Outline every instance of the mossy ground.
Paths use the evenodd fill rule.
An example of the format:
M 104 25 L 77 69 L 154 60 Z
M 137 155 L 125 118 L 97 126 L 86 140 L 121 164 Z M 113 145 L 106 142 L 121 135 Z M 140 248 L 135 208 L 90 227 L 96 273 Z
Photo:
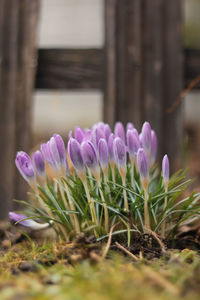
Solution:
M 200 299 L 200 258 L 197 252 L 186 249 L 181 251 L 175 250 L 168 251 L 162 257 L 151 260 L 147 260 L 141 257 L 137 262 L 129 256 L 126 256 L 116 251 L 108 251 L 106 259 L 102 259 L 102 249 L 91 243 L 85 245 L 65 244 L 61 242 L 50 241 L 41 243 L 26 240 L 0 252 L 0 300 L 9 299 L 16 300 L 20 299 L 49 300 L 53 299 L 60 300 L 64 299 L 77 300 L 106 300 L 113 299 L 118 300 L 140 299 L 144 300 L 165 299 Z

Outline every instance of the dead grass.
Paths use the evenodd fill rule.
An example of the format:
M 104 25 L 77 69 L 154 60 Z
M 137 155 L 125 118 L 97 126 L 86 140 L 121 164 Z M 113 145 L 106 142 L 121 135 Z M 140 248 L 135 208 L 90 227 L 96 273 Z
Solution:
M 186 249 L 182 251 L 175 250 L 166 252 L 160 259 L 156 259 L 149 261 L 140 256 L 137 261 L 133 260 L 130 256 L 126 257 L 115 251 L 109 251 L 106 259 L 102 260 L 102 250 L 92 243 L 75 245 L 76 244 L 66 244 L 59 242 L 46 242 L 40 245 L 30 241 L 24 241 L 24 242 L 13 246 L 8 250 L 2 250 L 0 256 L 0 300 L 9 299 L 15 300 L 20 299 L 52 300 L 50 299 L 99 300 L 123 300 L 127 300 L 140 299 L 144 300 L 163 299 L 199 299 L 200 285 L 200 263 L 198 253 Z

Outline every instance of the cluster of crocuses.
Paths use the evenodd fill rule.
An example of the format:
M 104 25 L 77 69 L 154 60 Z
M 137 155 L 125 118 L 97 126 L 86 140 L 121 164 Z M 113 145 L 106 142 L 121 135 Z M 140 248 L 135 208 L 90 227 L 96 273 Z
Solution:
M 150 179 L 150 168 L 155 162 L 157 150 L 157 138 L 155 133 L 148 122 L 144 122 L 140 135 L 132 123 L 128 123 L 125 129 L 121 122 L 116 122 L 113 133 L 108 124 L 100 122 L 97 124 L 93 125 L 91 129 L 83 129 L 77 126 L 74 130 L 74 135 L 71 131 L 68 139 L 67 148 L 60 134 L 54 134 L 47 143 L 41 145 L 40 150 L 34 152 L 32 159 L 23 151 L 18 152 L 15 161 L 18 170 L 34 191 L 37 196 L 41 191 L 38 187 L 45 187 L 48 181 L 45 169 L 47 163 L 52 169 L 59 193 L 63 199 L 66 214 L 70 217 L 70 221 L 76 234 L 82 231 L 82 225 L 76 209 L 75 201 L 68 184 L 72 176 L 79 178 L 83 186 L 88 203 L 90 217 L 94 227 L 103 226 L 104 232 L 108 233 L 111 227 L 111 222 L 109 216 L 110 206 L 114 205 L 111 198 L 109 204 L 105 197 L 105 192 L 108 187 L 102 188 L 103 185 L 112 182 L 113 187 L 117 186 L 116 175 L 120 175 L 122 186 L 123 212 L 126 217 L 131 214 L 129 200 L 126 189 L 127 183 L 127 170 L 129 169 L 131 187 L 135 184 L 134 172 L 140 175 L 140 183 L 143 188 L 144 200 L 144 224 L 147 231 L 151 227 L 150 223 L 148 203 L 148 190 Z M 165 155 L 162 164 L 162 173 L 164 181 L 165 191 L 167 193 L 169 178 L 169 163 L 167 155 Z M 103 218 L 97 213 L 97 206 L 93 194 L 91 197 L 91 188 L 94 182 L 98 188 L 94 190 L 100 195 Z M 24 215 L 18 215 L 14 213 L 10 213 L 10 218 L 15 221 L 19 222 L 23 218 L 22 225 L 33 227 L 33 222 L 39 224 L 32 220 L 31 226 Z M 44 210 L 50 216 L 54 215 L 53 211 L 43 203 L 41 205 Z M 163 221 L 162 228 L 162 233 L 164 236 L 165 228 L 165 224 Z M 163 208 L 167 206 L 167 197 L 165 197 Z M 67 163 L 74 169 L 72 173 Z M 98 229 L 94 229 L 95 235 Z M 36 225 L 37 230 L 39 225 Z M 41 226 L 45 227 L 43 223 Z

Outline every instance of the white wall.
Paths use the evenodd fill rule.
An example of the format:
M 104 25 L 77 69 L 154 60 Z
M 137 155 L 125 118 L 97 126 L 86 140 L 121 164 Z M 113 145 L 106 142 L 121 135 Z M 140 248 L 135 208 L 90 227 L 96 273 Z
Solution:
M 38 46 L 44 48 L 86 48 L 90 47 L 101 48 L 103 45 L 104 34 L 103 23 L 103 0 L 42 0 L 39 28 L 38 41 Z M 77 92 L 73 91 L 36 91 L 34 98 L 33 131 L 35 135 L 43 136 L 50 135 L 55 132 L 65 133 L 76 125 L 88 127 L 102 119 L 102 101 L 103 97 L 101 91 L 81 91 Z

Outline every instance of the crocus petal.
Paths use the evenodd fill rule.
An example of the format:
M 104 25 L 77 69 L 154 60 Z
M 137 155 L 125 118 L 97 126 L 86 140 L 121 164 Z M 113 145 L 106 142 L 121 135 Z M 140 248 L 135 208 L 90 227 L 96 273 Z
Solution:
M 32 219 L 27 219 L 28 217 L 22 214 L 14 213 L 16 212 L 9 212 L 9 218 L 12 222 L 16 223 L 16 222 L 21 225 L 27 227 L 31 228 L 33 230 L 39 230 L 48 228 L 50 225 L 50 223 L 44 223 L 42 224 L 37 222 Z
M 123 124 L 121 122 L 117 122 L 115 125 L 114 132 L 115 136 L 121 138 L 123 142 L 124 141 L 125 143 L 125 132 Z
M 92 131 L 92 143 L 97 151 L 98 147 L 98 143 L 101 138 L 104 138 L 105 140 L 105 135 L 104 131 L 101 126 L 96 126 Z
M 35 175 L 35 173 L 32 161 L 28 154 L 22 151 L 21 151 L 17 153 L 15 161 L 16 166 L 18 169 L 23 178 L 30 184 L 33 179 L 34 181 Z
M 56 141 L 54 137 L 51 137 L 50 141 L 48 142 L 49 144 L 50 150 L 54 160 L 56 163 L 56 164 L 58 168 L 61 164 L 61 162 L 59 152 L 58 150 Z
M 156 133 L 155 132 L 153 129 L 151 132 L 151 164 L 153 164 L 155 162 L 157 151 L 158 146 Z
M 34 152 L 33 157 L 33 162 L 35 169 L 36 170 L 38 175 L 43 177 L 45 174 L 45 164 L 44 159 L 41 152 L 38 150 Z
M 80 127 L 75 127 L 74 134 L 75 139 L 81 144 L 84 138 L 85 134 L 84 130 Z
M 95 169 L 98 166 L 97 157 L 96 151 L 94 146 L 91 142 L 87 141 L 89 142 L 83 142 L 81 145 L 81 152 L 84 164 L 89 168 L 91 169 Z
M 64 166 L 66 159 L 65 145 L 63 140 L 61 136 L 58 134 L 54 134 L 53 136 L 55 140 L 57 147 L 57 148 L 59 155 L 61 164 Z
M 128 122 L 126 126 L 126 131 L 131 130 L 135 128 L 133 124 L 134 123 Z
M 54 171 L 56 170 L 56 164 L 54 159 L 50 150 L 49 143 L 48 141 L 47 143 L 41 144 L 40 149 L 42 153 L 44 158 Z
M 79 143 L 76 139 L 72 138 L 70 138 L 68 142 L 68 148 L 67 146 L 68 152 L 68 154 L 71 160 L 74 167 L 77 171 L 83 171 L 84 169 L 84 165 L 81 153 L 81 147 Z
M 106 168 L 108 164 L 108 148 L 107 143 L 105 139 L 100 139 L 98 145 L 99 160 L 100 164 L 104 170 L 105 166 Z
M 169 167 L 170 169 L 169 164 L 169 160 L 167 155 L 166 154 L 163 158 L 162 163 L 162 172 L 163 178 L 165 183 L 168 183 L 169 181 Z
M 147 179 L 149 176 L 149 160 L 147 155 L 144 149 L 142 148 L 140 148 L 137 153 L 137 164 L 138 170 L 142 179 Z
M 126 148 L 125 144 L 121 138 L 117 137 L 114 139 L 113 146 L 115 160 L 119 168 L 124 168 L 125 170 L 126 166 Z
M 151 149 L 151 127 L 149 123 L 147 122 L 145 122 L 142 127 L 141 135 L 141 139 L 142 145 L 145 150 L 150 153 Z
M 137 130 L 135 129 L 131 129 L 133 130 L 128 130 L 126 135 L 127 141 L 127 150 L 129 154 L 131 159 L 136 157 L 137 152 L 140 147 L 140 142 Z

